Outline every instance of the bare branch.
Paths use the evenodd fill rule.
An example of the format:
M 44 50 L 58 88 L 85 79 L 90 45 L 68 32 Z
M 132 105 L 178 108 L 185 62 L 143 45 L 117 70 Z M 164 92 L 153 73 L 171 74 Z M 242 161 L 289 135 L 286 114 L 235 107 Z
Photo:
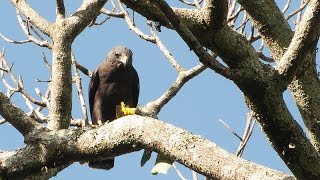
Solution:
M 288 9 L 291 3 L 291 0 L 287 0 L 287 1 L 283 9 L 282 10 L 283 15 L 285 12 L 286 14 L 286 12 Z
M 22 94 L 32 102 L 40 106 L 44 106 L 45 108 L 46 104 L 45 103 L 37 100 L 28 94 L 25 90 L 23 86 L 23 82 L 21 77 L 19 75 L 19 80 L 17 80 L 13 73 L 12 74 L 11 67 L 9 67 L 4 57 L 4 53 L 3 51 L 0 55 L 0 58 L 2 62 L 2 66 L 6 69 L 7 74 L 11 77 L 12 81 L 16 84 L 17 87 L 15 88 L 11 87 L 3 78 L 3 82 L 8 89 L 12 91 L 19 92 Z
M 56 8 L 57 20 L 64 19 L 65 17 L 65 11 L 64 0 L 56 0 Z
M 41 47 L 47 47 L 51 49 L 52 47 L 50 43 L 49 45 L 49 42 L 45 40 L 41 41 L 37 40 L 34 36 L 33 37 L 29 31 L 29 27 L 28 20 L 24 22 L 21 17 L 19 12 L 17 9 L 17 13 L 16 11 L 18 21 L 23 31 L 30 41 L 31 41 L 37 45 Z
M 251 111 L 247 116 L 247 120 L 246 127 L 244 131 L 244 133 L 242 137 L 242 141 L 240 143 L 238 148 L 236 152 L 236 156 L 241 157 L 244 151 L 244 149 L 247 144 L 247 143 L 251 136 L 256 122 L 254 118 L 253 117 L 253 111 Z
M 187 71 L 180 71 L 176 80 L 170 88 L 160 97 L 156 100 L 148 103 L 145 108 L 147 111 L 152 112 L 155 114 L 158 114 L 163 106 L 169 102 L 179 91 L 183 86 L 183 85 L 191 79 L 199 74 L 205 70 L 206 68 L 204 65 L 200 64 Z
M 132 20 L 130 18 L 128 13 L 124 8 L 122 4 L 121 0 L 118 0 L 119 5 L 121 12 L 124 16 L 124 18 L 126 21 L 128 25 L 130 30 L 134 31 L 135 33 L 139 35 L 139 37 L 150 42 L 156 43 L 155 42 L 155 37 L 149 36 L 150 35 L 145 35 L 140 29 L 136 27 Z
M 44 166 L 52 167 L 69 162 L 96 160 L 102 158 L 113 156 L 117 156 L 146 148 L 152 149 L 163 154 L 192 169 L 208 177 L 222 179 L 254 179 L 258 177 L 262 179 L 293 179 L 293 177 L 285 174 L 239 158 L 227 152 L 213 143 L 201 137 L 153 118 L 134 116 L 127 116 L 93 129 L 85 131 L 82 129 L 62 130 L 46 132 L 45 131 L 32 134 L 26 138 L 26 142 L 27 146 L 17 151 L 9 152 L 0 152 L 1 167 L 7 171 L 0 171 L 1 178 L 15 179 L 15 177 L 23 177 L 27 174 L 34 172 L 38 172 Z M 46 153 L 43 149 L 50 149 L 50 153 Z M 26 164 L 26 166 L 21 166 L 21 164 Z M 230 167 L 227 171 L 225 167 Z M 206 154 L 205 158 L 202 154 Z
M 274 59 L 269 57 L 265 56 L 262 51 L 258 51 L 257 53 L 259 58 L 264 61 L 267 62 L 274 62 Z
M 250 18 L 247 17 L 247 13 L 245 11 L 244 13 L 242 23 L 236 28 L 234 29 L 239 30 L 239 33 L 245 35 L 245 31 L 244 31 L 246 26 L 250 19 Z
M 115 12 L 109 11 L 103 8 L 100 10 L 100 13 L 105 14 L 111 17 L 122 18 L 124 18 L 125 14 L 122 12 Z
M 6 37 L 2 34 L 0 33 L 1 38 L 3 38 L 6 42 L 18 44 L 22 44 L 31 42 L 31 40 L 30 39 L 26 40 L 17 41 L 10 39 Z
M 241 141 L 243 141 L 243 140 L 230 126 L 221 119 L 219 119 L 219 123 L 220 122 L 234 135 Z
M 42 126 L 34 121 L 24 113 L 21 109 L 14 105 L 12 103 L 8 97 L 1 92 L 0 93 L 0 115 L 7 121 L 15 127 L 21 134 L 26 135 L 30 133 L 36 129 L 40 129 L 41 127 Z
M 192 33 L 179 19 L 172 10 L 171 8 L 165 1 L 161 0 L 152 0 L 153 3 L 158 6 L 171 24 L 187 44 L 196 54 L 199 58 L 202 63 L 221 75 L 227 78 L 230 78 L 230 73 L 228 69 L 220 63 L 207 53 L 197 39 Z M 218 20 L 221 17 L 217 17 Z
M 204 1 L 203 0 L 199 0 L 198 2 L 198 0 L 194 0 L 194 2 L 190 2 L 186 0 L 178 0 L 181 2 L 185 4 L 190 6 L 194 6 L 198 8 L 199 10 L 201 8 L 200 4 Z
M 303 64 L 305 55 L 310 49 L 315 49 L 313 48 L 317 43 L 318 39 L 320 32 L 319 33 L 320 25 L 320 1 L 316 0 L 311 0 L 308 7 L 298 28 L 295 32 L 294 36 L 287 50 L 281 59 L 276 68 L 281 78 L 279 78 L 285 82 L 285 86 L 291 82 L 299 68 Z
M 311 0 L 306 0 L 308 1 L 303 2 L 300 7 L 293 12 L 289 14 L 286 18 L 286 20 L 288 20 L 293 17 L 293 16 L 297 14 L 303 10 L 304 10 L 306 6 L 307 6 L 310 1 Z
M 174 162 L 172 165 L 177 173 L 181 180 L 186 180 L 186 179 L 179 170 L 175 164 Z
M 169 51 L 161 41 L 159 37 L 157 35 L 153 27 L 152 26 L 152 22 L 148 20 L 147 22 L 148 28 L 149 26 L 150 31 L 153 36 L 155 40 L 155 42 L 154 43 L 158 45 L 159 48 L 168 59 L 173 66 L 177 72 L 185 71 L 184 70 L 184 68 L 183 68 L 179 65 L 175 59 Z
M 78 69 L 76 65 L 76 62 L 74 54 L 72 54 L 72 64 L 74 68 L 75 77 L 75 81 L 79 98 L 80 102 L 80 104 L 84 119 L 84 125 L 82 126 L 85 126 L 89 124 L 88 119 L 87 109 L 84 99 L 82 87 L 82 81 L 81 77 L 78 72 Z
M 91 21 L 99 15 L 100 11 L 104 5 L 107 1 L 108 0 L 84 0 L 80 7 L 77 10 L 71 17 L 65 19 L 71 31 L 67 33 L 70 35 L 70 37 L 72 40 L 89 25 Z
M 89 77 L 91 77 L 91 74 L 93 74 L 89 71 L 91 70 L 89 70 L 85 67 L 77 62 L 75 62 L 76 64 L 77 70 L 78 68 L 81 72 Z
M 244 9 L 240 6 L 239 6 L 236 12 L 229 17 L 228 17 L 227 21 L 229 26 L 233 27 L 236 20 L 239 16 L 242 11 L 243 13 Z
M 36 11 L 32 9 L 26 1 L 27 0 L 18 0 L 20 1 L 14 0 L 10 0 L 10 1 L 19 11 L 20 12 L 34 25 L 42 32 L 47 35 L 50 36 L 51 34 L 52 24 L 50 23 L 45 19 L 39 15 Z
M 196 172 L 192 170 L 192 174 L 193 180 L 198 180 L 198 177 Z
M 42 50 L 41 52 L 41 56 L 46 66 L 51 73 L 52 69 L 52 68 L 47 59 L 44 52 Z

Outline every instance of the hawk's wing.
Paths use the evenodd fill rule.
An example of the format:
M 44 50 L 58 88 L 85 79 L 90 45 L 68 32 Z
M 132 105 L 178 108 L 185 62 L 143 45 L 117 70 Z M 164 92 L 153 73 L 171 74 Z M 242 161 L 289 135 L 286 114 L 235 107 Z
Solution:
M 100 80 L 98 72 L 98 67 L 92 74 L 89 84 L 89 100 L 90 112 L 92 121 L 95 121 L 95 118 L 93 113 L 93 109 L 95 97 L 95 95 L 99 86 Z
M 134 74 L 133 83 L 133 90 L 132 88 L 133 92 L 132 91 L 133 98 L 133 103 L 134 107 L 136 107 L 138 102 L 138 100 L 140 89 L 139 77 L 135 69 L 133 67 L 134 72 L 133 70 Z

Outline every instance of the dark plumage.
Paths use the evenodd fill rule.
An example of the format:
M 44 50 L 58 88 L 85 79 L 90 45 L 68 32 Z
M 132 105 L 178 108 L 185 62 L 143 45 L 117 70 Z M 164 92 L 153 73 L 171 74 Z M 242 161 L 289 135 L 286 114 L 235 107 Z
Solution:
M 92 122 L 95 125 L 106 122 L 112 121 L 116 119 L 116 106 L 120 104 L 121 100 L 126 105 L 130 107 L 136 107 L 138 102 L 139 90 L 139 78 L 137 73 L 132 64 L 132 54 L 131 50 L 126 47 L 121 46 L 117 46 L 112 49 L 108 54 L 106 58 L 97 68 L 93 73 L 89 85 L 89 100 L 90 110 Z M 105 169 L 111 169 L 114 164 L 114 158 L 101 161 L 89 162 L 89 166 L 94 168 Z

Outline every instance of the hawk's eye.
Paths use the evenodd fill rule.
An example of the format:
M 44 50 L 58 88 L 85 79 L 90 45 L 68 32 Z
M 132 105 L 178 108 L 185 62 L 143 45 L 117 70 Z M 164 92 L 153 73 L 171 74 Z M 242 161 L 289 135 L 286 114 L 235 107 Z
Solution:
M 118 59 L 120 57 L 120 53 L 117 53 L 116 51 L 115 55 Z

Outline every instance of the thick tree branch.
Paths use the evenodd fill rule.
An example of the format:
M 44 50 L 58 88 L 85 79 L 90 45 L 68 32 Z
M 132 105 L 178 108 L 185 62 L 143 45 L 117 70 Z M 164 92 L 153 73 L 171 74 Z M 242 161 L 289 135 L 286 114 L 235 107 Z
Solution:
M 178 17 L 180 21 L 184 22 L 184 23 L 197 38 L 203 45 L 209 47 L 212 37 L 208 27 L 210 26 L 210 18 L 207 12 L 206 6 L 202 7 L 204 8 L 198 9 L 194 9 L 176 8 L 172 7 L 172 9 L 177 17 Z M 149 0 L 142 1 L 126 0 L 121 1 L 131 9 L 137 12 L 148 19 L 158 23 L 162 26 L 173 29 L 173 27 L 159 8 Z
M 23 177 L 32 172 L 38 172 L 44 167 L 49 167 L 69 162 L 84 161 L 101 159 L 111 156 L 116 156 L 145 148 L 148 148 L 166 155 L 186 166 L 206 176 L 219 179 L 293 179 L 293 177 L 239 158 L 227 152 L 213 143 L 199 136 L 194 135 L 184 130 L 152 118 L 137 116 L 127 116 L 97 128 L 85 131 L 81 129 L 69 130 L 63 130 L 47 132 L 40 132 L 30 135 L 26 140 L 27 146 L 19 150 L 11 152 L 0 152 L 0 175 L 4 178 L 8 178 Z
M 70 35 L 70 36 L 72 40 L 86 28 L 95 17 L 99 15 L 100 11 L 104 5 L 107 1 L 108 0 L 84 0 L 82 4 L 72 16 L 66 19 L 67 22 L 69 27 L 67 30 L 68 30 L 67 34 Z
M 289 86 L 293 96 L 306 126 L 311 140 L 316 149 L 320 152 L 320 124 L 318 123 L 320 120 L 320 113 L 319 109 L 320 103 L 320 82 L 317 76 L 315 57 L 316 59 L 315 52 L 310 51 L 305 56 L 306 60 L 303 62 L 306 62 L 297 74 Z M 238 0 L 238 1 L 250 15 L 253 20 L 253 23 L 259 33 L 268 46 L 275 61 L 278 63 L 288 48 L 293 36 L 293 34 L 288 23 L 274 1 L 264 0 Z M 310 48 L 314 49 L 315 47 Z
M 12 103 L 8 97 L 4 94 L 1 91 L 0 93 L 0 115 L 17 129 L 22 135 L 26 135 L 35 130 L 36 129 L 40 129 L 41 127 L 41 125 L 37 123 L 25 114 L 21 109 L 14 105 Z M 0 165 L 1 167 L 1 162 Z
M 56 0 L 56 11 L 57 17 L 56 15 L 57 20 L 62 19 L 66 18 L 65 17 L 65 11 L 64 0 Z
M 259 123 L 263 132 L 264 132 L 271 144 L 275 150 L 295 176 L 299 179 L 320 179 L 320 155 L 312 145 L 300 126 L 291 115 L 282 97 L 283 89 L 278 89 L 278 85 L 274 83 L 274 79 L 268 79 L 266 75 L 258 75 L 263 77 L 257 77 L 257 74 L 247 75 L 249 74 L 239 74 L 239 79 L 235 82 L 244 94 L 246 98 L 246 102 L 250 108 L 254 111 L 255 117 Z
M 68 128 L 71 119 L 72 97 L 72 85 L 71 62 L 71 44 L 70 40 L 66 36 L 63 25 L 59 26 L 56 24 L 55 32 L 53 38 L 52 59 L 53 63 L 52 64 L 52 78 L 50 84 L 51 95 L 51 99 L 50 103 L 49 110 L 50 117 L 48 123 L 48 129 L 55 129 Z
M 206 0 L 205 3 L 205 9 L 209 15 L 210 19 L 210 25 L 212 29 L 218 29 L 223 26 L 226 25 L 227 21 L 228 8 L 228 4 L 226 0 Z
M 249 14 L 252 18 L 255 27 L 261 35 L 268 46 L 269 47 L 274 58 L 278 60 L 282 57 L 282 55 L 286 50 L 282 47 L 287 47 L 291 40 L 292 32 L 288 23 L 285 19 L 280 9 L 279 9 L 274 1 L 266 0 L 237 0 L 244 8 Z M 279 53 L 273 53 L 277 51 Z
M 27 19 L 41 31 L 45 34 L 49 36 L 51 36 L 51 30 L 53 25 L 50 23 L 45 19 L 39 15 L 36 11 L 32 9 L 26 1 L 27 0 L 12 0 L 10 1 L 26 18 L 27 16 Z
M 283 56 L 278 64 L 276 69 L 281 76 L 281 80 L 285 82 L 285 86 L 291 82 L 297 72 L 304 62 L 305 58 L 304 57 L 310 49 L 313 50 L 317 43 L 320 33 L 320 1 L 316 0 L 311 0 L 301 22 L 300 22 L 298 27 L 287 50 Z M 308 65 L 311 62 L 307 62 Z
M 52 28 L 52 36 L 51 36 L 53 43 L 53 56 L 52 80 L 50 84 L 52 96 L 49 110 L 50 114 L 50 118 L 48 124 L 48 128 L 53 129 L 57 129 L 66 128 L 69 126 L 71 118 L 72 98 L 72 86 L 71 63 L 71 45 L 74 40 L 80 32 L 87 27 L 92 20 L 98 15 L 100 10 L 106 2 L 108 0 L 84 0 L 82 4 L 75 14 L 70 17 L 65 19 L 61 19 L 57 18 L 57 20 L 54 24 L 54 28 Z M 60 5 L 60 10 L 63 3 L 61 1 L 59 5 Z

